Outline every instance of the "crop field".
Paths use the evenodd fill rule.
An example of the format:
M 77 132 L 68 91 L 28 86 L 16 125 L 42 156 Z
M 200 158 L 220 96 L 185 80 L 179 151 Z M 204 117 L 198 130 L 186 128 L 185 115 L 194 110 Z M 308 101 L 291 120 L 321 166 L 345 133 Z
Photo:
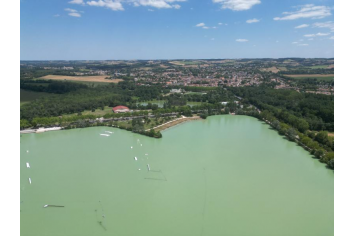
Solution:
M 262 71 L 268 71 L 274 73 L 278 73 L 280 71 L 285 71 L 286 69 L 286 67 L 278 67 L 274 66 L 274 67 L 259 69 Z
M 334 79 L 334 75 L 332 74 L 297 74 L 295 75 L 287 75 L 285 76 L 290 77 L 296 79 L 310 79 L 327 80 L 332 80 Z
M 311 66 L 308 68 L 315 69 L 325 69 L 329 68 L 329 65 L 314 65 L 316 66 Z
M 71 76 L 53 75 L 45 75 L 47 76 L 40 77 L 40 79 L 55 80 L 64 80 L 73 81 L 77 81 L 84 82 L 82 81 L 89 82 L 95 82 L 114 83 L 122 81 L 121 79 L 112 79 L 114 80 L 104 79 L 109 76 L 103 75 L 105 76 Z

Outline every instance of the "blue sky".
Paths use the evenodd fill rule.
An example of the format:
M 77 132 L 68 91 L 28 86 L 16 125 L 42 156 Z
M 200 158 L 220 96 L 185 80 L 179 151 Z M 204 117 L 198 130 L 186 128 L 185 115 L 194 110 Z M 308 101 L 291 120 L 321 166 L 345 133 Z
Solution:
M 21 60 L 100 60 L 123 59 L 191 59 L 227 58 L 269 58 L 292 57 L 334 57 L 334 1 L 328 0 L 180 0 L 21 0 L 21 34 L 20 38 Z

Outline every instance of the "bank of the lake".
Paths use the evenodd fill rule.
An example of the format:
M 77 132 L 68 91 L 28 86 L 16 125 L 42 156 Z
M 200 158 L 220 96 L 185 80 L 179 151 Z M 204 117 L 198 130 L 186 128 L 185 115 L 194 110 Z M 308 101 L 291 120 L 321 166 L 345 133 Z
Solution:
M 333 206 L 334 174 L 302 148 L 280 136 L 266 124 L 248 116 L 212 116 L 205 120 L 187 122 L 163 131 L 164 139 L 154 139 L 122 130 L 105 127 L 98 127 L 21 135 L 21 235 L 152 235 L 156 236 L 163 235 L 298 235 L 308 236 L 321 235 L 325 236 L 333 235 Z M 64 205 L 64 208 L 42 208 L 46 204 Z M 26 168 L 26 162 L 30 162 L 31 168 Z M 32 180 L 32 185 L 27 181 L 30 176 Z M 146 170 L 149 163 L 151 171 Z M 111 136 L 100 136 L 105 133 Z

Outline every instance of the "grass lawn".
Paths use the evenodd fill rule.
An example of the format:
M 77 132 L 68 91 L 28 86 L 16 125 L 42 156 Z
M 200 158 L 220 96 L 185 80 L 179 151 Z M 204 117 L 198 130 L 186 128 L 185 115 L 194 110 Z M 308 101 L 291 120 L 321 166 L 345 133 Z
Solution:
M 88 115 L 103 116 L 108 113 L 112 113 L 112 107 L 105 106 L 104 109 L 105 110 L 100 109 L 96 109 L 93 113 L 91 110 L 85 110 L 83 113 L 82 111 L 82 115 Z M 73 113 L 75 114 L 68 114 L 62 116 L 66 117 L 77 116 L 77 113 Z

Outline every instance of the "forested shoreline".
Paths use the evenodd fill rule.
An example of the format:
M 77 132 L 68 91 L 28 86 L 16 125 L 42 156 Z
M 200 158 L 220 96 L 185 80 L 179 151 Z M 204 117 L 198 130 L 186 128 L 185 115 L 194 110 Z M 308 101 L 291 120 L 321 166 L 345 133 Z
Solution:
M 119 119 L 125 117 L 137 116 L 141 119 L 147 119 L 150 114 L 154 119 L 155 124 L 159 124 L 161 118 L 168 114 L 174 114 L 187 116 L 198 115 L 203 118 L 213 115 L 223 114 L 250 115 L 268 123 L 281 134 L 298 143 L 332 169 L 334 165 L 334 138 L 328 136 L 328 132 L 334 132 L 334 97 L 316 94 L 302 93 L 292 90 L 278 90 L 265 86 L 237 87 L 221 87 L 210 89 L 195 87 L 183 87 L 187 91 L 191 91 L 195 93 L 169 94 L 169 89 L 160 84 L 152 84 L 148 86 L 138 86 L 134 83 L 127 81 L 116 84 L 111 84 L 99 86 L 98 87 L 70 82 L 52 81 L 41 81 L 33 82 L 21 81 L 21 88 L 32 91 L 40 91 L 52 94 L 22 105 L 20 109 L 20 128 L 61 125 L 67 128 L 85 127 L 102 124 L 98 122 L 88 123 L 89 120 L 95 120 L 100 118 L 109 119 Z M 114 123 L 115 126 L 149 136 L 158 138 L 163 136 L 153 131 L 144 131 L 147 129 L 136 119 L 131 121 L 130 125 L 119 125 Z M 112 107 L 119 105 L 124 105 L 132 109 L 134 113 L 107 113 L 102 116 L 92 114 L 82 115 L 82 112 L 87 111 L 103 110 L 105 106 Z M 138 103 L 151 100 L 164 100 L 164 106 L 160 108 L 154 104 L 141 105 Z M 199 102 L 202 104 L 193 107 L 187 106 L 187 102 Z M 223 106 L 222 102 L 228 103 Z

